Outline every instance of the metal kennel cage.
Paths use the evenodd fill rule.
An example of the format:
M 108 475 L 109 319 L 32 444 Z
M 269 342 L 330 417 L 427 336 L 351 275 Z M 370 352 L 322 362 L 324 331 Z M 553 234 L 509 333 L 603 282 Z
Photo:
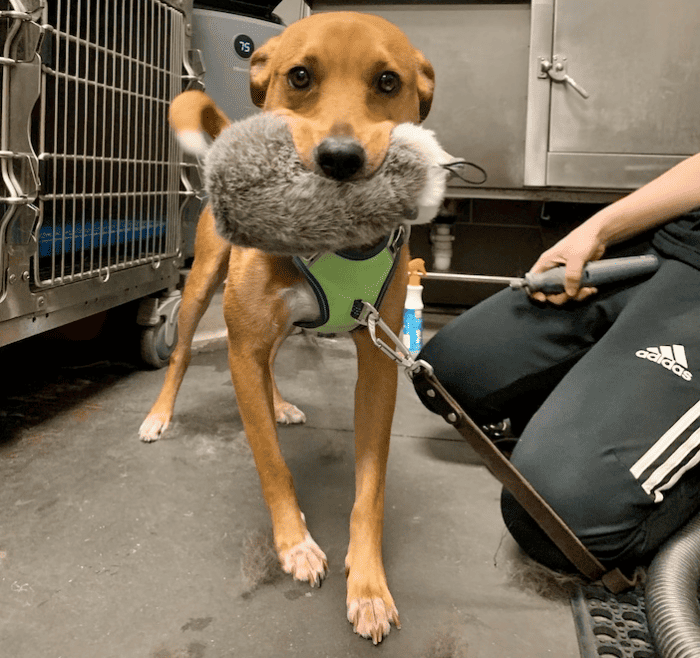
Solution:
M 191 0 L 0 0 L 0 169 L 0 346 L 135 299 L 144 298 L 137 319 L 144 327 L 145 358 L 156 366 L 165 361 L 176 338 L 176 312 L 179 305 L 180 221 L 184 206 L 195 195 L 185 171 L 188 167 L 166 121 L 170 101 L 186 87 L 201 87 L 202 69 L 190 63 Z

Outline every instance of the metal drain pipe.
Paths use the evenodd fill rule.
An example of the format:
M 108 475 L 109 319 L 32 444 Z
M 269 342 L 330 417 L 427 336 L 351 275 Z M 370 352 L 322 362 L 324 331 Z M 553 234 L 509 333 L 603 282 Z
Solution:
M 657 648 L 662 658 L 698 658 L 700 654 L 700 606 L 698 602 L 698 585 L 700 581 L 700 515 L 697 515 L 664 544 L 650 565 L 645 592 L 646 610 L 650 628 Z

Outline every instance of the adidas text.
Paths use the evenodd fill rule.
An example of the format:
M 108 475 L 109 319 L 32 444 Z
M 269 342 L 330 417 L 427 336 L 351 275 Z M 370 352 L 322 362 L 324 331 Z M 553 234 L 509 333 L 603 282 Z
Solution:
M 692 373 L 672 359 L 657 353 L 642 349 L 637 351 L 635 355 L 640 358 L 646 359 L 652 362 L 657 363 L 666 369 L 669 370 L 686 381 L 690 381 L 692 378 Z

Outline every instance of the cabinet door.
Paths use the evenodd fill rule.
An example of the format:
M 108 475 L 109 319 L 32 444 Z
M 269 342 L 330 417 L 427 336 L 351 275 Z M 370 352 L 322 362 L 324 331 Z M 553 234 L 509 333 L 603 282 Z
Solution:
M 697 0 L 585 0 L 552 0 L 546 3 L 534 0 L 532 36 L 543 30 L 534 23 L 551 20 L 551 50 L 533 42 L 530 77 L 534 117 L 539 117 L 541 135 L 547 143 L 545 159 L 539 155 L 539 164 L 545 166 L 544 182 L 540 170 L 538 183 L 531 176 L 526 183 L 569 187 L 634 188 L 652 179 L 677 162 L 700 149 L 700 6 Z M 547 95 L 549 99 L 548 111 L 533 106 Z M 552 9 L 551 19 L 546 15 L 547 4 Z M 549 124 L 543 131 L 543 115 Z M 528 147 L 531 153 L 537 146 L 531 143 Z

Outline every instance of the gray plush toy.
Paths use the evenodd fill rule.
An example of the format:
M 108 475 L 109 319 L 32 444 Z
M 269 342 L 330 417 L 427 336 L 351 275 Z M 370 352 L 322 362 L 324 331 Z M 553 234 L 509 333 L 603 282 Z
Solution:
M 393 132 L 387 156 L 375 175 L 367 179 L 339 182 L 308 170 L 299 160 L 286 121 L 276 115 L 261 113 L 235 123 L 224 130 L 209 149 L 204 162 L 205 185 L 210 198 L 218 232 L 233 244 L 282 255 L 307 255 L 319 252 L 357 248 L 374 244 L 401 224 L 425 223 L 433 219 L 442 203 L 449 173 L 441 166 L 454 160 L 441 149 L 432 132 L 408 123 L 397 126 Z

